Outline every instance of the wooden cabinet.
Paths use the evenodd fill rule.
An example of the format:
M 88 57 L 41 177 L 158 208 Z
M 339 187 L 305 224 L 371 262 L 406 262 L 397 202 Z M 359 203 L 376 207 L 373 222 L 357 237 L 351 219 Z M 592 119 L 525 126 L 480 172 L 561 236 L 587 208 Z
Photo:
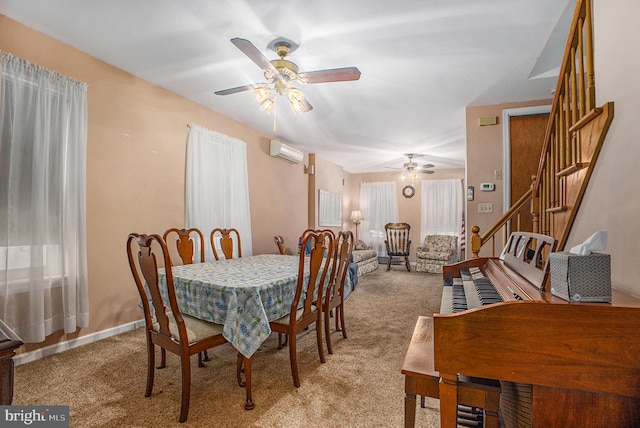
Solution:
M 13 397 L 14 375 L 14 365 L 13 358 L 16 349 L 23 344 L 20 338 L 0 319 L 0 405 L 11 405 Z

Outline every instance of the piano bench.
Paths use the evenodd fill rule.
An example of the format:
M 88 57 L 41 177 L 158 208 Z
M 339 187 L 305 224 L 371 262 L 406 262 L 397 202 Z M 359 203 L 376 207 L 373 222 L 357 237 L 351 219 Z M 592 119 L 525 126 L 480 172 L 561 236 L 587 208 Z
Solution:
M 440 376 L 434 367 L 434 350 L 433 321 L 432 317 L 419 316 L 403 363 L 401 372 L 405 375 L 405 399 L 404 404 L 406 428 L 415 427 L 416 395 L 425 396 L 438 399 L 440 395 Z M 498 419 L 500 388 L 496 382 L 483 379 L 469 378 L 460 376 L 456 383 L 457 389 L 457 400 L 459 404 L 485 409 L 485 427 L 498 427 Z

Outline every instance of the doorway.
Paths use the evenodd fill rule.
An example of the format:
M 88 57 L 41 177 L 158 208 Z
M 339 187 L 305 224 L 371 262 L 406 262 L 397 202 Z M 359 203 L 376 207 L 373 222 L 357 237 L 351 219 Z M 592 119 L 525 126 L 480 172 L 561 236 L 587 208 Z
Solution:
M 531 184 L 531 176 L 536 174 L 543 144 L 551 105 L 504 110 L 503 114 L 504 184 L 504 199 L 503 208 L 506 212 L 513 202 L 517 201 L 529 188 Z M 529 213 L 531 207 L 528 205 L 522 208 L 523 212 L 520 218 L 519 228 L 516 224 L 511 225 L 521 231 L 532 231 L 532 224 Z

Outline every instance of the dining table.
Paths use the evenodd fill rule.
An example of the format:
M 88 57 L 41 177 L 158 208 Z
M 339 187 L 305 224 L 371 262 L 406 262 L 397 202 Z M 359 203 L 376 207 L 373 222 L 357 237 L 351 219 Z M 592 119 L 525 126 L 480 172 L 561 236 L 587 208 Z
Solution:
M 238 351 L 244 358 L 247 393 L 245 408 L 249 409 L 254 407 L 251 397 L 251 357 L 260 346 L 271 334 L 269 322 L 289 314 L 297 286 L 300 255 L 261 254 L 253 256 L 191 264 L 172 266 L 172 272 L 178 305 L 182 313 L 223 326 L 223 335 Z M 159 274 L 161 289 L 166 289 L 166 273 L 161 267 Z M 304 261 L 308 263 L 308 256 Z

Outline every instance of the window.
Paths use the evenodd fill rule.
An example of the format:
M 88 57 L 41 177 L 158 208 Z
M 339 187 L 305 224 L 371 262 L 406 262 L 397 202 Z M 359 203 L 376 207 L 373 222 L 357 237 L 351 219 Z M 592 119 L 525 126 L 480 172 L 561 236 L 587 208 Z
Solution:
M 454 235 L 458 236 L 458 241 L 459 251 L 462 240 L 464 207 L 462 180 L 458 179 L 449 179 L 447 180 L 424 180 L 421 184 L 422 193 L 421 222 L 421 243 L 426 235 Z M 457 258 L 460 259 L 460 253 Z
M 187 228 L 194 227 L 199 228 L 208 239 L 208 234 L 215 228 L 236 228 L 241 238 L 243 255 L 247 256 L 252 255 L 252 246 L 247 163 L 245 142 L 193 124 L 189 126 L 187 144 L 186 187 L 185 215 Z M 210 245 L 205 248 L 207 260 L 214 260 Z
M 398 222 L 397 190 L 395 182 L 381 182 L 379 183 L 364 183 L 361 185 L 360 198 L 360 206 L 364 219 L 361 226 L 362 239 L 377 251 L 379 257 L 386 257 L 385 237 L 386 239 L 384 226 L 388 223 Z
M 87 122 L 86 101 L 86 85 L 29 63 L 4 52 L 0 52 L 0 134 L 2 138 L 0 146 L 0 317 L 27 343 L 41 342 L 54 331 L 62 329 L 68 334 L 88 325 L 88 292 L 86 258 L 85 203 L 86 135 Z

